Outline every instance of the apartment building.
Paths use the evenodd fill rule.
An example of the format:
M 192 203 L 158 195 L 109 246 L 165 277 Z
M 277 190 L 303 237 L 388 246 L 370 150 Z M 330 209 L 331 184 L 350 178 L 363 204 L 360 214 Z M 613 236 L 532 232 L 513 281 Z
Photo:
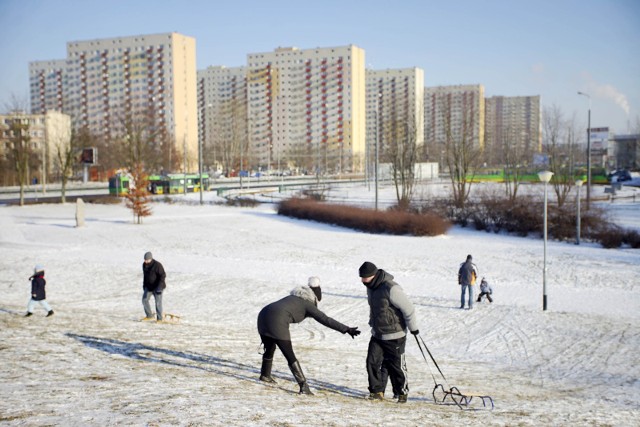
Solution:
M 126 123 L 130 121 L 144 123 L 146 129 L 150 130 L 160 145 L 164 141 L 170 142 L 176 152 L 184 156 L 183 168 L 194 171 L 197 167 L 197 105 L 195 39 L 176 33 L 159 34 L 67 42 L 67 57 L 62 68 L 62 60 L 31 62 L 30 67 L 30 80 L 32 111 L 42 113 L 54 107 L 71 116 L 75 128 L 87 128 L 91 133 L 108 141 L 123 136 Z
M 371 164 L 377 142 L 380 159 L 384 160 L 391 146 L 395 143 L 414 143 L 420 147 L 424 142 L 424 71 L 419 68 L 402 69 L 366 70 L 366 112 L 367 124 L 366 131 L 367 165 Z
M 66 111 L 66 99 L 64 91 L 67 86 L 66 60 L 53 60 L 49 61 L 37 61 L 29 63 L 30 85 L 30 102 L 32 114 L 44 114 L 50 110 L 62 111 Z
M 249 157 L 254 159 L 261 169 L 294 168 L 312 173 L 338 173 L 363 170 L 366 132 L 365 101 L 365 54 L 363 49 L 353 45 L 348 46 L 308 49 L 301 50 L 295 47 L 279 48 L 272 52 L 252 53 L 247 56 L 247 87 L 248 107 L 247 116 L 249 131 L 250 150 Z
M 451 138 L 458 141 L 466 140 L 472 142 L 473 146 L 484 148 L 484 126 L 485 116 L 484 89 L 483 85 L 461 85 L 425 87 L 424 94 L 425 157 L 442 163 L 443 145 Z
M 30 114 L 20 111 L 15 111 L 5 115 L 0 115 L 0 158 L 4 166 L 2 176 L 3 185 L 18 185 L 17 176 L 14 172 L 13 144 L 19 141 L 24 141 L 28 144 L 22 153 L 29 153 L 30 159 L 28 163 L 29 168 L 27 172 L 29 183 L 35 180 L 40 184 L 49 182 L 49 177 L 59 178 L 60 169 L 57 159 L 58 150 L 65 152 L 69 144 L 71 129 L 71 118 L 67 115 L 54 110 L 41 114 Z M 21 136 L 15 133 L 21 131 Z
M 221 171 L 227 174 L 234 170 L 246 169 L 248 162 L 246 155 L 248 151 L 247 106 L 247 67 L 240 67 L 211 66 L 198 71 L 198 113 L 199 120 L 198 137 L 202 147 L 203 166 L 206 171 Z
M 498 165 L 503 164 L 505 160 L 504 156 L 508 153 L 513 157 L 514 155 L 522 158 L 522 162 L 531 162 L 533 153 L 540 152 L 542 147 L 541 122 L 541 113 L 540 96 L 520 96 L 516 97 L 495 96 L 485 99 L 485 142 L 486 146 L 485 155 L 486 161 L 491 165 Z

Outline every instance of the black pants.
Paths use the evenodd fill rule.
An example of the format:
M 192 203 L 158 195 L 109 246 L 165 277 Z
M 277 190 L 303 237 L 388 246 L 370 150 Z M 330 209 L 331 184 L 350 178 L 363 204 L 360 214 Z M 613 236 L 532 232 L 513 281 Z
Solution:
M 492 302 L 491 294 L 487 292 L 481 292 L 478 297 L 477 302 L 481 302 L 482 297 L 485 296 L 486 296 L 490 303 L 491 302 Z
M 291 341 L 285 340 L 278 340 L 261 334 L 261 340 L 264 345 L 265 351 L 263 355 L 263 359 L 273 359 L 274 354 L 275 352 L 276 346 L 280 349 L 287 361 L 288 365 L 290 365 L 296 361 L 297 359 L 294 353 Z
M 382 340 L 372 337 L 369 343 L 368 352 L 366 362 L 369 386 L 369 392 L 374 393 L 383 392 L 386 385 L 386 377 L 384 379 L 383 368 L 387 370 L 393 389 L 394 395 L 407 394 L 409 390 L 405 357 L 405 351 L 406 337 L 393 340 Z

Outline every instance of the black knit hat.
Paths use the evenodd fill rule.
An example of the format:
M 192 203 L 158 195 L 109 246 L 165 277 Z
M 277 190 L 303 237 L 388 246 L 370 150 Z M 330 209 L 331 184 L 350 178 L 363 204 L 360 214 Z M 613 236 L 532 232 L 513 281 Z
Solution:
M 374 276 L 378 270 L 376 266 L 372 263 L 367 261 L 360 266 L 359 271 L 359 276 L 362 277 L 367 277 Z

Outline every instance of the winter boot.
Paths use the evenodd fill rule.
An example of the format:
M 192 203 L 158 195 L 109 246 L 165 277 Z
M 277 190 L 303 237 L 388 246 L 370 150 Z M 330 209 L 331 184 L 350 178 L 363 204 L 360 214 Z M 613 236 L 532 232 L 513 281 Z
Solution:
M 369 395 L 368 400 L 377 401 L 383 401 L 384 399 L 384 392 L 371 392 Z
M 27 312 L 24 317 L 28 317 L 33 315 L 33 313 L 31 312 Z
M 490 295 L 487 295 L 487 297 L 490 303 L 494 302 L 493 301 L 493 300 Z
M 299 393 L 302 394 L 313 395 L 309 387 L 305 377 L 299 363 L 296 359 L 296 361 L 289 365 L 289 367 L 295 379 L 299 385 L 300 389 Z
M 276 382 L 272 376 L 271 375 L 271 374 L 273 359 L 269 359 L 263 358 L 262 360 L 262 364 L 260 377 L 259 379 L 264 382 L 276 384 Z
M 398 397 L 397 403 L 407 403 L 408 395 L 406 394 L 400 394 Z
M 55 313 L 53 312 L 55 311 L 51 310 L 47 313 L 46 317 L 49 317 L 53 315 Z

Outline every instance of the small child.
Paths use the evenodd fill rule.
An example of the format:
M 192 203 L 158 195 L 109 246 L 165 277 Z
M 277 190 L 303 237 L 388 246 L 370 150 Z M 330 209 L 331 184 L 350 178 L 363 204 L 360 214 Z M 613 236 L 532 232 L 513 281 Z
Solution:
M 492 288 L 491 287 L 486 280 L 485 277 L 483 277 L 480 284 L 480 290 L 481 292 L 478 297 L 477 302 L 481 302 L 482 297 L 486 295 L 486 296 L 490 303 L 494 302 L 493 301 L 491 297 L 492 292 Z
M 44 267 L 40 265 L 36 265 L 34 269 L 34 275 L 30 277 L 32 287 L 31 292 L 31 298 L 28 304 L 25 316 L 26 317 L 32 316 L 34 307 L 38 302 L 47 312 L 46 317 L 52 316 L 54 312 L 46 300 L 46 295 L 45 291 L 46 281 L 44 278 Z

